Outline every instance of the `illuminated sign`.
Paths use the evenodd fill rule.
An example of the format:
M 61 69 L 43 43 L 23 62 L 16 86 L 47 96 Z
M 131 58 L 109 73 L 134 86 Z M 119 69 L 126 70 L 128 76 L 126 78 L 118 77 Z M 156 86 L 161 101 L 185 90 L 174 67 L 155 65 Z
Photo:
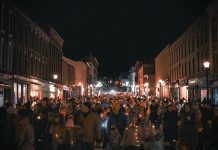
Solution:
M 31 97 L 39 97 L 39 92 L 31 89 L 30 94 Z
M 189 84 L 196 84 L 197 82 L 197 78 L 189 80 Z
M 54 85 L 50 85 L 49 88 L 50 88 L 50 92 L 55 92 L 55 86 Z

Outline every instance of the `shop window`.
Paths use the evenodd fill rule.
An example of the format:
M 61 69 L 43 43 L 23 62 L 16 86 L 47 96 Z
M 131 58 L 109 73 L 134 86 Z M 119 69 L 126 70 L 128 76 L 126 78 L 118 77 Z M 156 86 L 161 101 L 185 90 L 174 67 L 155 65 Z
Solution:
M 216 43 L 217 41 L 217 17 L 216 16 L 212 18 L 212 43 Z
M 3 61 L 2 63 L 3 57 L 3 42 L 2 41 L 4 40 L 0 39 L 0 69 L 2 67 Z
M 21 84 L 18 84 L 18 95 L 17 93 L 18 97 L 18 101 L 19 100 L 23 97 L 22 96 Z
M 23 99 L 25 103 L 27 100 L 27 85 L 25 84 L 23 84 Z
M 4 30 L 3 29 L 3 16 L 4 12 L 3 14 L 4 8 L 4 4 L 2 3 L 0 3 L 0 10 L 1 8 L 0 13 L 0 18 L 1 16 L 0 20 L 1 18 L 0 24 L 0 28 L 1 30 L 0 31 Z
M 14 104 L 17 104 L 17 83 L 14 83 Z
M 8 13 L 7 8 L 4 4 L 3 9 L 3 29 L 2 27 L 3 31 L 5 31 L 6 33 L 8 26 Z

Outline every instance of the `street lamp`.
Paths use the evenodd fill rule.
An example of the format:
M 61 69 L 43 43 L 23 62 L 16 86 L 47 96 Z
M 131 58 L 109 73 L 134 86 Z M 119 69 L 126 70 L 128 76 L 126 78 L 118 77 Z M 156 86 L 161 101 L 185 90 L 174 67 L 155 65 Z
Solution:
M 56 74 L 54 74 L 53 77 L 54 80 L 57 80 L 58 79 L 58 75 Z
M 56 80 L 58 79 L 58 75 L 57 74 L 53 74 L 53 78 L 55 81 L 54 85 L 55 84 L 53 93 L 54 91 L 55 93 L 55 97 L 56 97 L 56 93 L 55 90 L 56 92 L 56 83 L 57 85 Z M 58 98 L 59 96 L 59 94 L 57 94 Z M 51 90 L 51 89 L 50 88 L 50 90 Z
M 207 95 L 207 101 L 209 101 L 209 87 L 208 82 L 209 84 L 208 77 L 208 71 L 210 66 L 210 62 L 206 61 L 203 63 L 203 65 L 206 70 L 206 81 Z

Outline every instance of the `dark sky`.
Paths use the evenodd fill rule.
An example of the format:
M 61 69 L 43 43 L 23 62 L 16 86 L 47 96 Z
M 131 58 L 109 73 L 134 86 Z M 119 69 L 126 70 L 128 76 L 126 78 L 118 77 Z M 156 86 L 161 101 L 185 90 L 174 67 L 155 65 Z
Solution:
M 89 55 L 90 52 L 98 58 L 100 64 L 99 71 L 100 75 L 112 76 L 119 75 L 119 72 L 128 71 L 130 66 L 134 64 L 136 60 L 141 59 L 149 61 L 155 60 L 153 59 L 162 49 L 165 45 L 174 41 L 203 11 L 209 0 L 17 0 L 21 8 L 36 22 L 40 24 L 48 24 L 54 27 L 61 36 L 65 40 L 64 55 L 68 57 L 77 59 L 86 55 Z

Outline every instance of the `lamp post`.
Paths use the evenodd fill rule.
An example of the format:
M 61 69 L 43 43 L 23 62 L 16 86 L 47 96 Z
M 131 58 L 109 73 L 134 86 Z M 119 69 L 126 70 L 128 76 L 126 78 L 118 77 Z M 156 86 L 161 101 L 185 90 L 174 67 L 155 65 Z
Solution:
M 58 75 L 57 74 L 53 74 L 53 78 L 55 82 L 55 96 L 54 96 L 56 99 L 56 85 L 57 83 L 56 82 L 58 78 Z M 59 98 L 59 95 L 58 96 Z
M 208 76 L 210 64 L 210 62 L 206 61 L 203 63 L 205 70 L 206 68 L 206 81 L 207 95 L 207 102 L 209 99 L 209 86 L 208 83 L 209 85 Z

